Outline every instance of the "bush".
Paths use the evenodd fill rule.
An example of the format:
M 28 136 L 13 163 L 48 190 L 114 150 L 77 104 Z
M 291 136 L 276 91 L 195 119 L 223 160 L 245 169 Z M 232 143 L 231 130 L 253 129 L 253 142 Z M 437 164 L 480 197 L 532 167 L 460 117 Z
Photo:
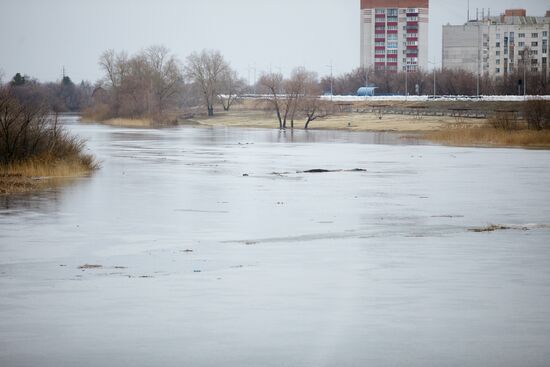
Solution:
M 492 115 L 489 119 L 489 125 L 496 129 L 509 131 L 514 130 L 519 130 L 519 124 L 517 120 L 516 112 L 505 112 L 499 111 Z
M 80 139 L 69 134 L 58 123 L 57 115 L 52 115 L 43 103 L 21 103 L 9 87 L 0 89 L 0 165 L 7 166 L 33 160 L 43 160 L 52 163 L 63 160 L 77 161 L 90 169 L 94 168 L 93 157 L 83 154 L 84 142 Z
M 539 99 L 529 100 L 530 101 L 525 102 L 524 107 L 524 115 L 528 125 L 528 128 L 534 130 L 539 130 L 546 129 L 550 128 L 550 101 L 543 100 Z

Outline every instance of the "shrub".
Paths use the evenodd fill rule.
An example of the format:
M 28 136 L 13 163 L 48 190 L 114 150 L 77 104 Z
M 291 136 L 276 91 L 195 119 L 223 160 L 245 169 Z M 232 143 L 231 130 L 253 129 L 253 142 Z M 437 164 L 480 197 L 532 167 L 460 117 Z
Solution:
M 496 129 L 510 131 L 519 129 L 519 124 L 515 112 L 510 112 L 498 111 L 488 119 L 489 125 Z
M 528 128 L 534 130 L 539 130 L 546 129 L 550 128 L 550 101 L 543 100 L 539 99 L 535 99 L 524 102 L 524 115 L 528 125 Z
M 57 116 L 50 113 L 43 103 L 22 103 L 12 92 L 9 87 L 0 89 L 0 165 L 6 166 L 34 160 L 44 161 L 44 164 L 54 164 L 58 161 L 75 161 L 90 169 L 95 167 L 93 160 L 90 156 L 83 154 L 84 141 L 67 133 L 59 123 Z

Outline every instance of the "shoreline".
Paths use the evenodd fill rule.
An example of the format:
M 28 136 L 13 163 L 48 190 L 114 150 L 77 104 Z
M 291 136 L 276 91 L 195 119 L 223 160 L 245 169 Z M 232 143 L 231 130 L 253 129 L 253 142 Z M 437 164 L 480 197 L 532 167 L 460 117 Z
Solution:
M 432 143 L 450 146 L 504 148 L 550 149 L 550 132 L 546 130 L 538 131 L 522 129 L 509 131 L 489 127 L 489 119 L 481 117 L 458 117 L 445 115 L 431 116 L 407 115 L 386 113 L 381 115 L 373 112 L 360 112 L 354 111 L 337 113 L 324 118 L 313 121 L 307 130 L 389 133 L 412 135 L 417 139 Z M 229 127 L 271 129 L 279 130 L 278 121 L 273 112 L 241 105 L 228 112 L 218 110 L 213 117 L 202 115 L 186 119 L 176 119 L 177 123 L 167 124 L 158 124 L 149 119 L 130 119 L 120 118 L 95 122 L 113 126 L 133 128 L 157 128 L 177 126 L 204 127 Z M 295 120 L 293 129 L 289 120 L 285 130 L 304 130 L 305 120 Z M 94 122 L 92 118 L 82 118 L 82 122 Z

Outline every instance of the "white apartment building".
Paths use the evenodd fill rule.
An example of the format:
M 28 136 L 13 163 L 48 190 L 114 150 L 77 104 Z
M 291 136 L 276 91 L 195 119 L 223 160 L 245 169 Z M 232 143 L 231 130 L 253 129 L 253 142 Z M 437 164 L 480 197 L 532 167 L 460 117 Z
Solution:
M 549 76 L 550 72 L 548 53 L 548 42 L 550 31 L 550 12 L 541 17 L 527 16 L 525 9 L 512 9 L 497 17 L 488 17 L 478 21 L 471 21 L 462 26 L 443 26 L 443 68 L 454 69 L 462 69 L 474 72 L 487 73 L 491 76 L 497 77 L 524 70 L 531 73 L 538 73 Z
M 428 60 L 428 40 L 429 0 L 361 0 L 361 66 L 373 68 L 377 71 L 388 71 L 393 72 L 409 70 L 414 71 L 427 68 Z

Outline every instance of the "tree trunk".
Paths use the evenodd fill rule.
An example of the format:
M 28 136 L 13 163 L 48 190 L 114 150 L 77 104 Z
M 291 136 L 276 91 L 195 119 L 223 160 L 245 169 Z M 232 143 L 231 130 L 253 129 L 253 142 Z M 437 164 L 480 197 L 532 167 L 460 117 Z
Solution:
M 212 106 L 209 106 L 208 109 L 208 116 L 210 117 L 214 116 L 214 110 Z

